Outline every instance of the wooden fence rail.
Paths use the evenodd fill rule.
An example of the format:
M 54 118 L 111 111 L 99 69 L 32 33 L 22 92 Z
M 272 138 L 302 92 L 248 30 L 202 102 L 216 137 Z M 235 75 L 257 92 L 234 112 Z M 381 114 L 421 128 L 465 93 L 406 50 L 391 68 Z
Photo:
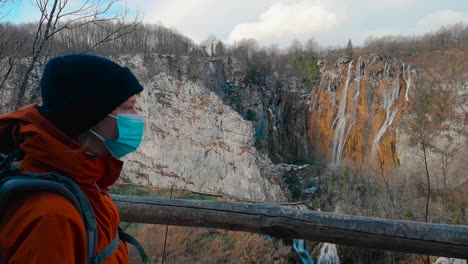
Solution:
M 327 242 L 352 246 L 449 257 L 468 258 L 468 226 L 448 225 L 365 217 L 301 210 L 270 204 L 245 204 L 216 201 L 184 200 L 166 199 L 151 197 L 138 197 L 111 195 L 119 209 L 122 221 L 155 224 L 213 228 L 251 232 L 283 238 L 291 238 Z

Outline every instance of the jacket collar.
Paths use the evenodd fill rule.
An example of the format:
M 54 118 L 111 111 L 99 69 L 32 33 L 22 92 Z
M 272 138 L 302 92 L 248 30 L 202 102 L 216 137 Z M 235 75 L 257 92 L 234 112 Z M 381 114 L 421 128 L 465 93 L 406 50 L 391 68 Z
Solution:
M 20 167 L 24 171 L 35 173 L 41 173 L 53 171 L 64 175 L 83 185 L 91 185 L 98 184 L 99 187 L 106 188 L 117 180 L 120 175 L 123 164 L 123 162 L 110 156 L 100 156 L 93 154 L 91 150 L 65 134 L 57 128 L 41 115 L 38 109 L 38 104 L 33 104 L 20 109 L 14 112 L 0 116 L 0 129 L 5 129 L 14 127 L 1 125 L 10 122 L 17 123 L 16 130 L 17 135 L 12 135 L 11 139 L 1 139 L 2 141 L 7 140 L 9 144 L 14 140 L 15 136 L 20 138 L 21 142 L 16 143 L 24 150 L 25 155 Z M 4 135 L 8 133 L 0 131 Z

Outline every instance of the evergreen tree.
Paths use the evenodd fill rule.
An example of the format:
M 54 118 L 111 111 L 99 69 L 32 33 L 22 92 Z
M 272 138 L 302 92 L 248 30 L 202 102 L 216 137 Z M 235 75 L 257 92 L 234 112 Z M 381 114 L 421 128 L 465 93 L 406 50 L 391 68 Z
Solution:
M 353 47 L 351 39 L 349 39 L 348 43 L 346 48 L 345 55 L 352 58 L 353 56 Z

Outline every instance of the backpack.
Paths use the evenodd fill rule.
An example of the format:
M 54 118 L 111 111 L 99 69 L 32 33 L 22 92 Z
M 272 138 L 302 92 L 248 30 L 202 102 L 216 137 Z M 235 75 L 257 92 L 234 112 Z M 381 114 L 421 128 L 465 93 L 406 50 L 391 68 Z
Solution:
M 23 150 L 19 148 L 7 156 L 3 155 L 0 159 L 0 215 L 4 215 L 4 212 L 13 198 L 26 193 L 43 192 L 52 192 L 61 195 L 71 202 L 82 217 L 86 229 L 87 253 L 88 264 L 99 264 L 113 254 L 117 248 L 120 240 L 124 241 L 135 246 L 139 253 L 143 263 L 147 262 L 148 258 L 141 244 L 131 236 L 123 232 L 120 226 L 115 238 L 101 253 L 97 254 L 97 246 L 98 242 L 97 231 L 97 227 L 93 210 L 86 196 L 72 179 L 53 172 L 39 174 L 27 173 L 22 172 L 11 163 L 21 160 L 24 154 Z

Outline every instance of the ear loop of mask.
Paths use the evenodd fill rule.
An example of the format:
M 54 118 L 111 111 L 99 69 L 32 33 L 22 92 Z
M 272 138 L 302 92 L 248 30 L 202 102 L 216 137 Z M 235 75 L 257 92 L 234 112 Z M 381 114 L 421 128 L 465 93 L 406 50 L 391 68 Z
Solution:
M 105 139 L 100 135 L 92 129 L 88 130 L 97 137 L 104 142 L 105 142 Z
M 106 143 L 107 140 L 105 139 L 100 135 L 92 129 L 88 130 L 93 134 L 100 139 L 106 148 L 111 154 L 112 155 L 115 157 L 114 153 L 109 147 Z
M 105 139 L 100 135 L 93 129 L 89 129 L 89 131 L 97 137 L 104 142 L 107 140 Z M 107 115 L 115 119 L 119 119 L 118 118 L 117 116 L 112 114 L 109 114 Z

